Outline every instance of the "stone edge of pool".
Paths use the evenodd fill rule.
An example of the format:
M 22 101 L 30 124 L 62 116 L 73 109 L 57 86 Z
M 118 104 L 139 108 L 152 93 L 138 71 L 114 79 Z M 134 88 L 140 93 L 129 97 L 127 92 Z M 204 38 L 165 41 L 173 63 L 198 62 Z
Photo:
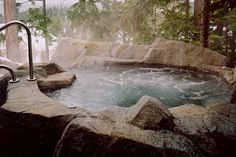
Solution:
M 66 72 L 54 63 L 36 65 L 37 77 L 42 76 L 49 76 L 39 78 L 38 82 L 30 82 L 26 81 L 26 77 L 22 77 L 20 83 L 16 84 L 12 84 L 8 86 L 8 98 L 5 104 L 0 108 L 0 154 L 7 156 L 57 156 L 61 157 L 74 156 L 91 156 L 96 154 L 98 156 L 129 156 L 173 156 L 213 156 L 229 156 L 236 151 L 232 148 L 236 143 L 236 105 L 232 104 L 221 104 L 209 105 L 203 107 L 192 104 L 188 104 L 168 109 L 158 100 L 152 97 L 144 96 L 137 104 L 132 107 L 128 108 L 115 107 L 93 113 L 81 108 L 70 109 L 49 98 L 39 90 L 38 84 L 44 85 L 56 78 L 56 85 L 53 83 L 53 88 L 60 88 L 64 86 L 59 81 L 64 80 L 66 86 L 71 85 L 74 79 L 73 74 Z M 229 80 L 233 80 L 233 69 L 228 68 L 224 69 L 214 66 L 208 66 L 202 70 L 206 71 L 219 75 L 232 84 Z M 20 70 L 24 71 L 28 67 L 22 66 Z

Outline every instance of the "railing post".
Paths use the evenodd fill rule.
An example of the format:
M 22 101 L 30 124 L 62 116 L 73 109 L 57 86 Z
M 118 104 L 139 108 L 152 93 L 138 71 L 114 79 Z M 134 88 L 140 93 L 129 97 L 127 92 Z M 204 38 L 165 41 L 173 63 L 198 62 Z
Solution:
M 15 83 L 19 82 L 19 79 L 17 79 L 15 74 L 13 70 L 9 67 L 5 65 L 0 64 L 0 69 L 3 68 L 1 69 L 5 69 L 9 71 L 12 77 L 12 80 L 10 80 L 10 83 Z
M 2 27 L 0 28 L 0 32 L 12 25 L 19 25 L 21 26 L 26 30 L 28 38 L 28 50 L 29 66 L 29 78 L 26 80 L 31 81 L 35 81 L 36 79 L 33 74 L 33 64 L 32 49 L 32 41 L 30 29 L 22 22 L 20 21 L 12 21 L 6 24 Z

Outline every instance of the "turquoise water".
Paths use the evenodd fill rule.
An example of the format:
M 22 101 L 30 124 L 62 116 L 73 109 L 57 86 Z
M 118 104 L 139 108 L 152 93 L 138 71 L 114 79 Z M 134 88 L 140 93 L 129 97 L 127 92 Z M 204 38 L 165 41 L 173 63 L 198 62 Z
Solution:
M 74 105 L 91 110 L 97 110 L 105 108 L 114 105 L 125 107 L 133 106 L 142 96 L 147 95 L 154 97 L 158 99 L 169 107 L 177 106 L 189 103 L 200 105 L 215 103 L 225 103 L 229 101 L 230 95 L 230 88 L 222 79 L 212 75 L 186 70 L 168 68 L 134 67 L 121 66 L 117 67 L 105 67 L 97 69 L 81 69 L 73 70 L 73 73 L 77 75 L 77 79 L 71 87 L 52 92 L 46 94 L 56 100 L 66 105 Z

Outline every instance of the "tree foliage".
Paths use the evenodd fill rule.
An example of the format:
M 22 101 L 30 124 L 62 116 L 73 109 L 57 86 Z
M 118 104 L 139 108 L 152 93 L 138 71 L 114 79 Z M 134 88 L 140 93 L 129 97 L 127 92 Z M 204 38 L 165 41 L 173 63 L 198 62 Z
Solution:
M 209 43 L 209 48 L 216 50 L 221 53 L 227 55 L 235 53 L 236 20 L 236 13 L 235 9 L 236 5 L 236 0 L 208 0 L 209 4 L 209 8 L 205 6 L 208 12 L 204 11 L 204 3 L 196 3 L 201 1 L 199 0 L 195 0 L 195 3 L 188 0 L 124 0 L 120 1 L 114 0 L 79 0 L 69 8 L 59 8 L 47 9 L 48 17 L 43 17 L 41 9 L 29 9 L 25 15 L 20 18 L 38 30 L 42 35 L 46 36 L 50 33 L 57 35 L 70 36 L 76 38 L 88 40 L 105 41 L 139 44 L 145 44 L 150 43 L 156 38 L 164 38 L 183 41 L 195 44 L 200 46 L 200 37 Z M 195 15 L 195 4 L 198 4 L 198 15 Z M 204 17 L 207 25 L 204 24 Z M 34 4 L 34 0 L 29 1 Z M 198 24 L 196 24 L 196 19 L 198 20 Z M 203 36 L 203 32 L 205 32 L 205 36 Z M 209 15 L 206 19 L 206 15 Z

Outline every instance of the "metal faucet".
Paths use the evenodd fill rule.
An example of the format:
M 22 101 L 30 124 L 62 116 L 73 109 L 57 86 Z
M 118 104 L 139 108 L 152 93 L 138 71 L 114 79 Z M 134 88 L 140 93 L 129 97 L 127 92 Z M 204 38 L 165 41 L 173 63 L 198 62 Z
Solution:
M 9 67 L 5 65 L 1 64 L 0 65 L 0 69 L 3 68 L 1 69 L 5 69 L 9 71 L 12 77 L 12 80 L 11 78 L 10 83 L 15 83 L 19 82 L 19 79 L 17 79 L 15 74 L 13 70 Z
M 28 38 L 28 50 L 29 66 L 29 78 L 26 80 L 31 81 L 35 81 L 36 79 L 33 74 L 33 66 L 32 51 L 32 41 L 30 29 L 22 22 L 20 21 L 11 21 L 0 28 L 0 32 L 12 25 L 18 25 L 22 26 L 26 30 Z

